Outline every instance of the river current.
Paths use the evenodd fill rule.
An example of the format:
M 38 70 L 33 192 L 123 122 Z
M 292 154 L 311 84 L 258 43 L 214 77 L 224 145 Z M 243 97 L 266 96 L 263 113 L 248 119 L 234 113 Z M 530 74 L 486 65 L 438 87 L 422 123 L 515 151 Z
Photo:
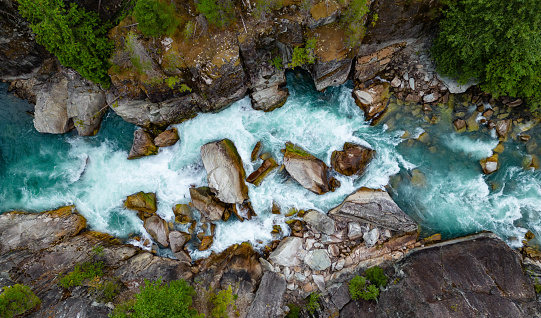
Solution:
M 320 196 L 312 193 L 277 171 L 268 176 L 258 188 L 248 183 L 250 199 L 258 217 L 242 222 L 232 218 L 227 222 L 218 222 L 214 243 L 209 251 L 191 251 L 194 258 L 207 256 L 211 251 L 220 252 L 232 244 L 248 241 L 260 247 L 270 242 L 273 225 L 279 224 L 288 235 L 284 216 L 270 213 L 273 201 L 279 204 L 284 212 L 291 208 L 314 209 L 325 212 L 337 205 L 348 195 L 360 187 L 387 189 L 400 207 L 420 224 L 423 236 L 439 233 L 448 238 L 485 230 L 494 231 L 513 247 L 519 246 L 527 230 L 541 235 L 541 175 L 539 171 L 526 170 L 521 166 L 526 154 L 523 144 L 513 140 L 504 143 L 506 149 L 500 156 L 500 168 L 495 174 L 484 176 L 478 161 L 489 156 L 499 140 L 492 134 L 481 132 L 455 133 L 449 119 L 450 109 L 442 106 L 435 110 L 441 120 L 431 125 L 408 106 L 393 106 L 397 111 L 376 126 L 370 126 L 351 97 L 352 85 L 348 84 L 318 92 L 303 73 L 287 73 L 290 97 L 284 106 L 269 113 L 252 110 L 249 98 L 244 98 L 218 114 L 202 114 L 177 126 L 181 140 L 175 146 L 160 149 L 159 155 L 133 160 L 126 160 L 136 126 L 125 122 L 111 111 L 107 113 L 97 136 L 82 138 L 73 133 L 62 135 L 46 135 L 35 132 L 30 114 L 34 106 L 7 93 L 7 84 L 0 84 L 0 213 L 15 210 L 38 212 L 72 204 L 86 217 L 90 228 L 124 238 L 134 235 L 148 236 L 135 212 L 123 208 L 123 202 L 128 195 L 141 191 L 156 193 L 158 200 L 158 214 L 168 221 L 173 219 L 172 205 L 190 202 L 189 187 L 206 185 L 206 175 L 200 156 L 200 147 L 207 142 L 227 138 L 234 142 L 241 157 L 247 174 L 257 169 L 261 162 L 250 162 L 250 153 L 257 142 L 262 140 L 265 152 L 271 152 L 280 164 L 282 157 L 280 151 L 287 140 L 296 143 L 328 164 L 333 151 L 342 149 L 344 142 L 358 143 L 375 149 L 378 153 L 361 178 L 335 176 L 342 184 L 337 191 Z M 430 137 L 429 143 L 414 139 L 425 131 Z

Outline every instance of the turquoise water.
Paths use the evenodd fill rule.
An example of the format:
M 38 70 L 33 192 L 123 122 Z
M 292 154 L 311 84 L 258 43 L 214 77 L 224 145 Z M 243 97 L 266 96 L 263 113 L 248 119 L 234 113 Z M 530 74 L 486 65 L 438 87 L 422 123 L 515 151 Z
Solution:
M 252 110 L 248 97 L 217 114 L 202 114 L 177 126 L 182 141 L 171 147 L 162 148 L 158 155 L 131 161 L 126 159 L 136 127 L 123 121 L 112 112 L 108 113 L 97 136 L 82 138 L 73 133 L 60 136 L 38 134 L 33 128 L 31 116 L 26 113 L 32 106 L 6 93 L 6 84 L 0 84 L 0 213 L 12 210 L 40 211 L 74 203 L 93 229 L 125 238 L 133 234 L 147 236 L 135 212 L 124 209 L 122 205 L 126 196 L 139 191 L 156 192 L 158 199 L 158 214 L 167 220 L 173 220 L 172 205 L 189 202 L 189 187 L 206 185 L 206 174 L 198 151 L 204 143 L 228 137 L 234 142 L 243 160 L 247 175 L 258 168 L 260 162 L 252 163 L 249 158 L 253 146 L 260 140 L 280 163 L 282 157 L 280 151 L 287 140 L 296 143 L 329 164 L 332 151 L 342 148 L 344 142 L 357 142 L 376 149 L 377 155 L 361 178 L 337 176 L 342 185 L 337 191 L 320 196 L 313 194 L 278 172 L 274 172 L 258 187 L 249 184 L 249 195 L 258 217 L 250 221 L 219 222 L 212 251 L 220 251 L 235 243 L 249 241 L 258 247 L 270 242 L 272 226 L 278 223 L 287 235 L 284 217 L 271 214 L 272 201 L 277 202 L 282 208 L 315 209 L 325 212 L 338 204 L 349 194 L 359 187 L 383 188 L 390 183 L 389 191 L 400 206 L 421 224 L 424 234 L 440 232 L 449 237 L 485 230 L 495 231 L 512 245 L 519 244 L 527 228 L 538 234 L 541 230 L 541 177 L 539 172 L 525 171 L 521 166 L 525 146 L 512 141 L 507 142 L 500 171 L 488 177 L 482 174 L 478 161 L 491 154 L 498 141 L 488 133 L 455 134 L 448 122 L 441 120 L 439 124 L 431 125 L 401 109 L 398 117 L 394 112 L 378 126 L 368 126 L 351 96 L 351 88 L 348 84 L 318 93 L 309 80 L 301 74 L 289 73 L 288 80 L 291 96 L 283 107 L 269 113 Z M 424 183 L 414 185 L 409 180 L 415 168 L 424 175 Z M 431 145 L 426 145 L 413 139 L 426 130 L 431 136 Z M 194 257 L 207 256 L 208 252 L 192 252 Z M 410 139 L 400 138 L 406 130 L 410 132 Z

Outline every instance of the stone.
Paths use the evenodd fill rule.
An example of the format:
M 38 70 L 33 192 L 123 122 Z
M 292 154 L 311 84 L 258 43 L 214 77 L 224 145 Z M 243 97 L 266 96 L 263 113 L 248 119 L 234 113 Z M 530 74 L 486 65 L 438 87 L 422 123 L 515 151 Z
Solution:
M 527 134 L 523 134 L 519 135 L 519 137 L 520 141 L 525 142 L 529 141 L 531 138 L 531 136 Z
M 308 224 L 314 229 L 320 232 L 328 235 L 332 235 L 335 231 L 335 223 L 333 219 L 322 213 L 315 210 L 310 210 L 303 217 L 304 221 Z
M 227 139 L 224 139 L 219 141 L 207 143 L 201 147 L 201 157 L 207 174 L 207 178 L 209 186 L 219 200 L 225 203 L 233 203 L 242 204 L 248 197 L 248 188 L 244 182 L 245 176 L 245 171 L 243 167 L 242 161 L 233 142 Z
M 190 188 L 190 194 L 194 207 L 201 212 L 202 222 L 209 221 L 217 221 L 221 219 L 227 205 L 217 199 L 209 187 L 200 187 L 198 188 Z
M 289 266 L 295 266 L 300 265 L 300 261 L 298 257 L 299 252 L 302 250 L 302 246 L 303 240 L 297 237 L 287 237 L 282 240 L 278 246 L 269 256 L 269 260 L 271 260 L 274 265 Z
M 365 106 L 368 106 L 372 104 L 374 100 L 371 94 L 365 91 L 360 90 L 356 90 L 355 93 L 355 95 L 360 103 Z
M 169 239 L 171 250 L 174 253 L 181 252 L 184 247 L 185 244 L 191 239 L 191 235 L 189 233 L 176 231 L 171 231 L 169 234 Z
M 395 76 L 391 82 L 392 83 L 390 83 L 392 87 L 397 88 L 402 84 L 402 83 L 399 77 L 397 76 Z
M 461 131 L 465 130 L 466 126 L 466 122 L 462 119 L 455 119 L 453 122 L 453 124 L 456 130 L 460 132 Z
M 173 207 L 173 212 L 175 216 L 175 222 L 182 224 L 186 224 L 192 222 L 194 219 L 193 214 L 189 205 L 187 204 L 178 204 Z
M 36 94 L 36 102 L 34 114 L 34 126 L 37 131 L 41 133 L 61 134 L 69 131 L 74 128 L 73 121 L 69 117 L 67 111 L 68 89 L 68 78 L 57 76 L 40 87 Z
M 213 236 L 205 236 L 201 239 L 201 243 L 198 249 L 199 251 L 203 251 L 208 249 L 213 243 Z
M 339 247 L 335 244 L 330 244 L 328 247 L 328 252 L 331 256 L 335 257 L 339 256 L 340 252 L 340 251 Z
M 417 231 L 417 224 L 397 206 L 386 191 L 370 189 L 363 187 L 345 199 L 343 203 L 329 212 L 330 216 L 334 215 L 343 217 L 350 220 L 365 223 L 369 223 L 382 228 L 388 228 L 391 230 L 399 232 L 412 232 Z
M 355 175 L 361 175 L 365 171 L 366 167 L 375 155 L 376 151 L 363 146 L 351 143 L 345 143 L 342 151 L 333 151 L 331 158 L 331 165 L 335 171 L 347 176 Z
M 340 259 L 336 262 L 335 269 L 337 271 L 339 271 L 343 269 L 345 264 L 345 259 L 342 258 Z
M 334 304 L 338 309 L 342 309 L 347 303 L 351 301 L 351 297 L 349 292 L 349 288 L 348 284 L 344 283 L 343 283 L 332 293 L 331 298 L 331 299 Z
M 261 266 L 264 271 L 274 271 L 274 267 L 268 261 L 263 258 L 259 258 L 259 262 L 261 263 Z
M 169 228 L 166 222 L 157 215 L 154 215 L 144 220 L 144 227 L 154 240 L 158 243 L 165 247 L 169 247 Z
M 124 203 L 124 206 L 129 209 L 135 210 L 141 212 L 140 216 L 143 219 L 149 217 L 157 211 L 157 206 L 156 197 L 155 193 L 146 193 L 141 191 L 135 194 L 129 195 Z
M 314 274 L 313 273 L 312 278 L 314 282 L 321 292 L 323 292 L 327 289 L 325 287 L 325 283 L 324 276 L 322 275 L 318 275 Z
M 430 141 L 430 135 L 426 132 L 424 132 L 416 139 L 425 144 L 428 144 Z
M 477 120 L 478 116 L 478 111 L 475 111 L 466 121 L 467 130 L 470 132 L 476 131 L 479 130 L 479 124 Z
M 184 263 L 191 264 L 192 260 L 190 256 L 187 252 L 183 251 L 179 251 L 173 254 L 179 261 Z
M 270 158 L 265 160 L 259 168 L 249 175 L 246 181 L 253 184 L 257 186 L 259 186 L 265 177 L 270 173 L 278 166 L 276 162 L 273 158 Z
M 478 84 L 478 82 L 473 80 L 470 81 L 465 84 L 459 84 L 457 80 L 443 76 L 439 74 L 437 74 L 437 78 L 445 85 L 451 94 L 461 94 L 466 92 L 469 87 L 470 89 L 470 87 Z
M 273 201 L 272 210 L 271 208 L 271 213 L 274 214 L 278 215 L 281 214 L 281 208 L 277 203 Z
M 96 134 L 100 128 L 101 120 L 107 109 L 105 93 L 99 86 L 91 81 L 84 78 L 75 72 L 67 72 L 68 81 L 67 88 L 68 92 L 67 105 L 67 115 L 73 122 L 80 136 L 92 136 Z
M 142 129 L 139 129 L 134 132 L 134 139 L 133 144 L 128 156 L 128 159 L 135 159 L 151 155 L 156 155 L 158 152 L 158 148 L 154 143 L 152 137 L 149 132 Z
M 435 93 L 428 94 L 423 96 L 423 101 L 426 103 L 431 103 L 436 102 L 439 98 L 440 97 L 438 92 L 433 92 Z
M 363 239 L 365 243 L 366 247 L 370 248 L 374 246 L 377 242 L 380 236 L 380 233 L 378 228 L 375 228 L 367 232 L 363 235 Z
M 415 91 L 415 81 L 413 77 L 412 77 L 410 78 L 409 79 L 409 86 L 412 91 Z
M 490 157 L 480 160 L 480 162 L 482 169 L 485 174 L 491 174 L 498 170 L 499 166 L 498 159 L 498 154 L 496 153 Z
M 415 170 L 412 170 L 411 184 L 417 187 L 422 187 L 426 186 L 426 178 L 424 174 L 419 170 L 417 169 L 413 169 Z
M 167 130 L 159 134 L 154 140 L 155 145 L 159 147 L 166 147 L 171 146 L 177 143 L 180 138 L 179 139 L 178 131 L 175 127 L 171 129 Z
M 510 132 L 512 124 L 512 121 L 509 119 L 504 119 L 506 120 L 501 120 L 496 123 L 496 131 L 498 135 L 501 139 L 506 139 L 509 132 Z
M 498 153 L 502 153 L 505 149 L 504 145 L 501 141 L 493 150 L 493 152 Z
M 318 249 L 312 250 L 307 252 L 305 258 L 304 256 L 304 261 L 312 270 L 317 271 L 321 271 L 326 269 L 331 266 L 331 261 L 327 252 L 325 249 Z
M 354 240 L 358 239 L 362 237 L 365 231 L 365 229 L 357 222 L 349 222 L 348 225 L 348 237 L 350 240 Z
M 327 166 L 323 162 L 294 144 L 288 142 L 286 144 L 286 148 L 284 152 L 284 164 L 285 168 L 292 178 L 294 179 L 305 188 L 317 194 L 323 194 L 331 190 L 327 176 Z
M 261 152 L 262 146 L 263 146 L 261 141 L 258 141 L 254 147 L 251 153 L 251 157 L 250 157 L 252 162 L 256 161 L 258 157 L 260 152 Z
M 246 318 L 276 317 L 282 317 L 283 296 L 286 290 L 286 286 L 287 284 L 283 276 L 275 272 L 267 271 L 264 274 L 254 299 L 247 314 Z

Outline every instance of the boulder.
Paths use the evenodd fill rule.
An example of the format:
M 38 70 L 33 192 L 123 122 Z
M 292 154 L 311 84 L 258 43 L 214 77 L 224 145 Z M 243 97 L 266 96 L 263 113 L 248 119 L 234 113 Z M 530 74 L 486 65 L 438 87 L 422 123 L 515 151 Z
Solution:
M 69 71 L 67 88 L 68 92 L 67 105 L 67 116 L 72 119 L 75 126 L 80 136 L 91 136 L 96 134 L 99 130 L 102 118 L 108 107 L 106 101 L 105 92 L 96 84 L 84 78 L 74 71 Z
M 348 238 L 351 240 L 355 240 L 363 237 L 363 235 L 368 229 L 362 226 L 357 222 L 349 222 L 348 225 Z
M 325 270 L 331 266 L 331 261 L 327 252 L 325 249 L 317 249 L 313 250 L 307 251 L 304 261 L 313 271 L 321 271 Z
M 354 92 L 354 97 L 355 101 L 360 108 L 364 111 L 365 120 L 369 121 L 372 120 L 372 124 L 376 124 L 378 120 L 387 108 L 389 97 L 389 93 L 390 83 L 384 83 L 382 84 L 376 84 L 366 90 L 358 90 Z
M 364 171 L 366 167 L 375 155 L 375 150 L 370 149 L 363 146 L 351 143 L 345 143 L 343 147 L 343 151 L 333 151 L 331 158 L 331 165 L 333 169 L 342 174 L 348 176 L 355 175 L 353 174 L 361 175 Z
M 466 123 L 465 120 L 461 119 L 455 119 L 453 122 L 453 124 L 456 130 L 460 132 L 464 131 L 466 127 Z
M 363 234 L 363 239 L 365 243 L 366 247 L 370 248 L 374 246 L 377 242 L 380 236 L 380 233 L 378 228 L 375 228 Z
M 500 138 L 505 140 L 506 139 L 508 134 L 511 130 L 512 122 L 510 119 L 504 119 L 506 120 L 501 120 L 496 123 L 496 131 L 498 135 Z
M 498 157 L 498 153 L 495 153 L 490 157 L 480 160 L 480 164 L 484 173 L 488 175 L 493 173 L 498 170 L 499 166 Z
M 294 144 L 287 142 L 284 154 L 284 164 L 285 168 L 290 175 L 305 188 L 317 194 L 323 194 L 331 190 L 327 177 L 327 166 L 323 162 Z
M 201 147 L 201 155 L 204 166 L 207 172 L 207 178 L 209 186 L 219 200 L 225 203 L 241 203 L 248 198 L 248 188 L 244 182 L 245 176 L 245 171 L 243 167 L 242 161 L 233 142 L 227 139 L 224 139 L 220 141 L 207 143 Z
M 250 157 L 252 162 L 256 161 L 260 153 L 263 146 L 262 142 L 260 141 L 258 141 L 254 147 L 251 153 L 251 157 Z
M 49 81 L 43 84 L 36 92 L 36 102 L 34 116 L 34 126 L 37 131 L 41 133 L 61 134 L 69 131 L 74 128 L 73 122 L 69 116 L 67 111 L 68 89 L 68 79 L 63 76 L 56 76 Z
M 192 202 L 196 209 L 201 212 L 201 222 L 210 221 L 217 221 L 221 219 L 227 205 L 217 199 L 209 187 L 200 187 L 198 188 L 190 188 L 190 194 Z
M 335 223 L 333 219 L 322 213 L 315 210 L 310 210 L 303 217 L 304 221 L 308 224 L 314 229 L 325 234 L 330 235 L 334 234 L 335 230 Z
M 152 137 L 149 132 L 139 129 L 134 132 L 134 139 L 132 147 L 128 156 L 128 159 L 135 159 L 151 155 L 156 155 L 158 152 L 158 148 L 154 143 Z
M 157 211 L 156 197 L 155 193 L 144 193 L 142 191 L 131 195 L 127 197 L 126 201 L 124 202 L 124 206 L 129 209 L 135 210 L 141 212 L 141 218 L 144 219 L 149 217 Z
M 370 189 L 363 187 L 345 199 L 343 203 L 329 212 L 329 215 L 335 215 L 363 223 L 370 223 L 381 228 L 388 229 L 398 232 L 412 232 L 417 231 L 418 226 L 414 221 L 399 208 L 386 191 Z
M 146 230 L 156 242 L 160 244 L 165 247 L 169 247 L 169 228 L 166 222 L 157 215 L 154 215 L 144 220 L 144 226 Z
M 201 239 L 201 243 L 199 246 L 198 250 L 201 251 L 207 250 L 213 243 L 213 236 L 211 235 L 209 236 L 205 236 Z
M 186 243 L 191 239 L 191 235 L 188 233 L 176 231 L 171 231 L 169 234 L 169 239 L 171 250 L 174 253 L 180 252 L 183 248 Z
M 185 204 L 178 204 L 173 207 L 173 212 L 175 216 L 175 222 L 183 224 L 191 223 L 194 219 L 193 214 L 189 205 Z
M 278 166 L 276 162 L 273 158 L 270 158 L 265 160 L 259 168 L 249 175 L 246 181 L 255 185 L 258 186 L 260 185 L 264 178 Z
M 176 128 L 172 128 L 161 133 L 154 139 L 154 142 L 157 147 L 166 147 L 174 145 L 179 139 L 178 131 Z
M 299 252 L 304 249 L 302 247 L 303 242 L 302 238 L 296 237 L 287 237 L 282 240 L 278 246 L 269 256 L 269 260 L 271 260 L 274 265 L 289 266 L 296 266 L 300 265 Z
M 286 290 L 287 283 L 283 275 L 270 271 L 266 271 L 264 274 L 256 294 L 255 298 L 250 307 L 247 318 L 276 317 L 283 317 L 283 297 Z

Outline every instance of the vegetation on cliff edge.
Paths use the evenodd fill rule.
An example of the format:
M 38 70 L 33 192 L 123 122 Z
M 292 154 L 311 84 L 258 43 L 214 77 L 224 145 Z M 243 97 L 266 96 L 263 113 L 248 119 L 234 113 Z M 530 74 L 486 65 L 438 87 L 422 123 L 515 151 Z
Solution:
M 134 8 L 134 16 L 142 33 L 149 36 L 172 35 L 176 30 L 181 20 L 176 15 L 174 7 L 171 3 L 167 4 L 157 0 L 138 0 Z
M 3 291 L 0 295 L 0 318 L 9 318 L 13 317 L 18 316 L 33 309 L 41 304 L 41 300 L 31 291 L 29 287 L 20 284 L 16 284 L 9 287 L 4 287 Z

